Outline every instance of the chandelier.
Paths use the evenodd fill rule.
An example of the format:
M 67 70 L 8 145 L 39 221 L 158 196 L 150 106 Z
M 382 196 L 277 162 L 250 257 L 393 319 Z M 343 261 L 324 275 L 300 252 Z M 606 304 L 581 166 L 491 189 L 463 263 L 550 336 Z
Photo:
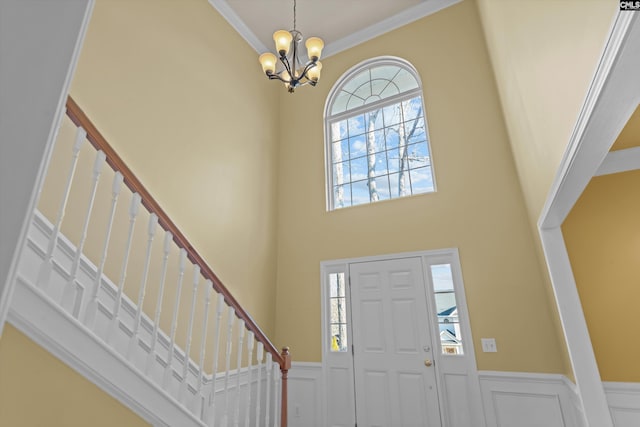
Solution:
M 274 40 L 278 57 L 272 53 L 263 53 L 259 58 L 263 71 L 269 79 L 282 81 L 291 94 L 298 87 L 310 84 L 315 87 L 320 77 L 320 73 L 322 65 L 319 59 L 325 43 L 319 37 L 311 37 L 306 41 L 307 55 L 309 59 L 303 67 L 299 55 L 299 45 L 303 38 L 302 33 L 296 30 L 296 0 L 293 1 L 293 30 L 288 31 L 284 30 L 278 30 L 273 35 Z M 278 59 L 281 65 L 280 70 L 276 71 Z

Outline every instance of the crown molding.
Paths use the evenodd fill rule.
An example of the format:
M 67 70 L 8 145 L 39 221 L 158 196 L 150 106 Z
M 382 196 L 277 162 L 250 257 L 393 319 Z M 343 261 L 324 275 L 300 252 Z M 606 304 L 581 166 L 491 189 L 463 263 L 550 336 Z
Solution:
M 372 39 L 383 34 L 435 13 L 441 10 L 458 3 L 464 0 L 424 0 L 423 2 L 370 26 L 357 31 L 350 35 L 337 40 L 326 45 L 323 51 L 323 57 L 326 58 Z M 258 38 L 229 5 L 226 0 L 209 0 L 209 2 L 227 21 L 247 42 L 257 53 L 262 53 L 270 50 Z
M 256 52 L 261 53 L 265 52 L 269 50 L 242 20 L 228 4 L 226 0 L 209 0 L 209 2 L 225 19 L 245 40 Z
M 386 33 L 408 24 L 430 15 L 455 4 L 459 3 L 464 0 L 425 0 L 424 2 L 410 8 L 370 26 L 355 32 L 334 42 L 329 43 L 322 52 L 324 58 L 334 55 Z

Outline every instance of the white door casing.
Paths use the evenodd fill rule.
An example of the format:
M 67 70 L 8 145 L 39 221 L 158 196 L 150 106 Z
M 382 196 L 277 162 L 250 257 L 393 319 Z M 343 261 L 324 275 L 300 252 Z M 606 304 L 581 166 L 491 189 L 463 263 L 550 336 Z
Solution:
M 423 307 L 419 311 L 427 314 L 423 321 L 425 331 L 432 339 L 430 359 L 422 346 L 418 348 L 421 350 L 420 367 L 433 371 L 436 387 L 428 391 L 437 395 L 437 399 L 433 404 L 439 403 L 440 422 L 447 427 L 482 427 L 486 425 L 483 411 L 472 337 L 468 315 L 458 249 L 446 249 L 327 261 L 321 263 L 321 276 L 323 356 L 322 360 L 324 391 L 322 402 L 324 416 L 323 425 L 333 427 L 354 426 L 356 422 L 356 405 L 355 401 L 353 356 L 351 346 L 354 328 L 350 321 L 348 331 L 348 351 L 341 352 L 331 351 L 331 343 L 329 291 L 329 277 L 341 272 L 348 276 L 350 267 L 359 264 L 411 258 L 416 258 L 420 267 Z M 463 354 L 455 355 L 443 355 L 439 337 L 439 328 L 436 315 L 437 310 L 433 293 L 434 283 L 431 266 L 448 264 L 451 269 L 462 337 Z M 352 305 L 350 295 L 346 292 L 347 318 L 352 319 Z M 427 358 L 433 361 L 432 367 L 428 368 L 423 364 Z M 361 417 L 357 420 L 359 426 L 367 425 Z M 407 338 L 403 337 L 399 342 L 406 347 Z M 385 425 L 383 421 L 371 420 Z M 354 337 L 357 341 L 359 330 Z M 402 314 L 405 318 L 412 315 Z
M 410 258 L 349 264 L 349 270 L 351 297 L 356 405 L 356 418 L 359 425 L 366 427 L 396 426 L 401 427 L 441 427 L 435 368 L 433 360 L 433 348 L 422 267 L 420 257 Z

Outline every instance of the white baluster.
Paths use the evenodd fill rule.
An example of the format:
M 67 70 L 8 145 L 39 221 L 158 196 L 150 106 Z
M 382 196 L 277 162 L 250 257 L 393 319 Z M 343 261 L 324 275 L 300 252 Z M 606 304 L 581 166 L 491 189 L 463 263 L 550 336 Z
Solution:
M 256 409 L 256 421 L 255 425 L 256 427 L 260 425 L 261 401 L 262 377 L 262 366 L 264 354 L 264 348 L 263 343 L 259 341 L 257 344 L 257 356 L 256 354 L 258 371 L 257 384 Z
M 187 340 L 184 358 L 182 381 L 180 389 L 179 398 L 183 403 L 186 402 L 186 394 L 188 386 L 188 374 L 190 349 L 192 341 L 192 335 L 196 301 L 197 295 L 197 287 L 199 283 L 200 275 L 200 268 L 198 265 L 194 265 L 194 276 L 192 292 L 192 300 L 190 313 L 190 317 L 188 325 Z
M 135 350 L 138 346 L 138 338 L 144 300 L 148 278 L 149 267 L 151 257 L 152 245 L 158 223 L 158 218 L 155 213 L 151 213 L 149 218 L 148 229 L 148 237 L 145 261 L 143 271 L 139 292 L 135 317 L 134 320 L 133 331 L 129 343 L 127 354 L 127 358 L 131 361 Z
M 247 343 L 247 350 L 248 370 L 246 396 L 246 407 L 244 425 L 245 427 L 249 427 L 250 423 L 251 400 L 252 378 L 252 367 L 254 344 L 254 333 L 250 331 L 248 334 Z
M 86 132 L 82 127 L 78 127 L 75 142 L 72 151 L 72 161 L 61 203 L 58 212 L 56 222 L 52 231 L 43 263 L 40 268 L 37 280 L 37 286 L 44 289 L 48 286 L 53 266 L 53 253 L 56 246 L 70 192 L 76 169 L 80 149 L 86 138 Z
M 279 386 L 280 384 L 280 375 L 279 364 L 273 361 L 273 374 L 274 380 L 273 378 L 274 394 L 274 408 L 273 427 L 278 427 L 279 421 L 279 414 L 281 395 Z
M 213 290 L 213 286 L 211 280 L 207 279 L 205 283 L 206 289 L 205 305 L 203 322 L 201 334 L 201 342 L 198 371 L 197 399 L 198 406 L 202 400 L 201 393 L 202 395 L 202 387 L 204 370 L 203 369 L 205 353 L 206 353 L 206 341 L 208 325 L 209 308 L 211 299 L 211 294 Z M 197 414 L 202 412 L 197 410 L 199 406 L 195 409 Z
M 117 294 L 112 312 L 112 317 L 107 334 L 107 338 L 106 341 L 110 343 L 119 326 L 119 320 L 118 316 L 121 305 L 123 292 L 125 281 L 130 252 L 133 236 L 135 221 L 138 214 L 141 201 L 141 197 L 138 193 L 134 193 L 132 199 L 129 211 L 130 220 L 127 240 L 118 288 Z
M 239 323 L 238 343 L 237 350 L 236 377 L 236 395 L 234 415 L 234 422 L 233 427 L 239 427 L 240 409 L 240 399 L 241 395 L 240 388 L 241 383 L 240 379 L 241 375 L 241 367 L 242 361 L 243 345 L 245 330 L 245 321 L 241 319 Z
M 223 427 L 227 427 L 228 420 L 229 400 L 228 387 L 229 389 L 229 377 L 230 369 L 231 355 L 233 332 L 233 325 L 235 317 L 235 312 L 233 308 L 229 307 L 228 310 L 228 329 L 226 347 L 225 363 L 226 367 L 225 371 L 224 390 L 225 406 L 221 424 Z
M 216 375 L 218 370 L 219 350 L 219 340 L 221 329 L 221 323 L 222 313 L 224 306 L 224 294 L 218 294 L 218 298 L 216 312 L 216 330 L 214 335 L 213 350 L 213 357 L 212 378 L 210 396 L 210 403 L 209 401 L 210 408 L 208 421 L 210 426 L 215 422 L 215 403 L 216 381 Z
M 84 323 L 89 329 L 93 329 L 98 309 L 98 296 L 104 271 L 110 239 L 118 198 L 123 180 L 123 176 L 120 172 L 116 172 L 113 182 L 112 189 L 112 196 L 111 207 L 108 219 L 108 223 L 100 263 L 98 268 L 89 302 L 85 309 Z
M 145 370 L 145 375 L 149 375 L 150 370 L 155 360 L 155 349 L 158 337 L 158 330 L 160 321 L 162 305 L 168 262 L 169 255 L 173 238 L 172 233 L 167 231 L 165 234 L 163 249 L 163 259 L 162 263 L 160 283 L 156 305 L 155 312 L 151 344 L 149 353 L 147 359 Z
M 76 281 L 81 257 L 86 239 L 92 211 L 94 205 L 96 192 L 101 172 L 106 159 L 106 154 L 102 151 L 97 151 L 92 174 L 92 185 L 87 209 L 82 229 L 79 243 L 77 247 L 70 272 L 70 277 L 64 288 L 60 304 L 75 317 L 77 317 L 79 307 L 76 306 Z
M 168 351 L 167 363 L 163 378 L 163 389 L 168 390 L 170 376 L 173 371 L 172 363 L 174 354 L 175 341 L 175 337 L 177 325 L 178 314 L 181 296 L 181 292 L 186 264 L 187 251 L 182 247 L 180 250 L 179 265 L 179 275 L 177 284 L 176 295 L 174 301 L 174 308 L 172 317 L 170 337 L 170 343 Z
M 266 391 L 265 410 L 265 426 L 270 426 L 270 411 L 271 403 L 270 398 L 273 379 L 271 374 L 272 374 L 273 363 L 272 362 L 272 354 L 269 352 L 267 352 L 266 359 L 266 383 L 265 387 Z

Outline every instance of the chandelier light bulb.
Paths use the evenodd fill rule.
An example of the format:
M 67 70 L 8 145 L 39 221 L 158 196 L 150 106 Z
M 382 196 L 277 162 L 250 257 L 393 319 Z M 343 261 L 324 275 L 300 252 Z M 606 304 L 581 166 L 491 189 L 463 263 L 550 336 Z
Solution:
M 317 37 L 311 37 L 306 41 L 305 45 L 307 49 L 309 59 L 315 62 L 319 60 L 321 56 L 322 50 L 324 48 L 324 44 L 323 40 Z
M 262 66 L 263 72 L 268 75 L 275 73 L 277 58 L 273 53 L 268 52 L 263 54 L 259 56 L 259 61 Z
M 283 30 L 278 30 L 273 34 L 273 38 L 276 46 L 276 50 L 280 55 L 282 57 L 286 56 L 289 52 L 290 46 L 293 39 L 292 35 L 289 31 Z
M 308 78 L 314 82 L 316 82 L 319 80 L 322 68 L 322 63 L 318 61 L 315 64 L 315 66 L 310 68 L 307 73 Z

